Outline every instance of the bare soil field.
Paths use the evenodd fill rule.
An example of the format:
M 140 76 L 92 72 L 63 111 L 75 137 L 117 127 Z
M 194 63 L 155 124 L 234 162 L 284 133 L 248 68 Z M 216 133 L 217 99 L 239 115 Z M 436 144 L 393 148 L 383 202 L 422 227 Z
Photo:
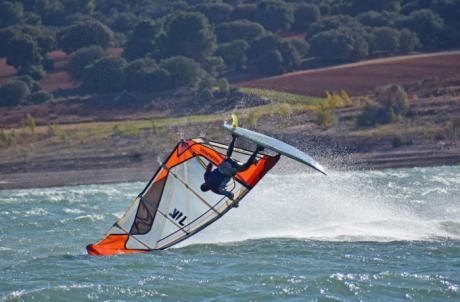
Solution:
M 460 74 L 460 51 L 441 53 L 414 55 L 379 59 L 321 69 L 294 72 L 278 76 L 238 83 L 235 86 L 269 89 L 312 96 L 324 96 L 326 91 L 338 91 L 344 88 L 351 96 L 358 96 L 367 94 L 377 87 L 395 83 L 404 84 L 416 82 L 421 80 L 440 77 L 445 78 Z

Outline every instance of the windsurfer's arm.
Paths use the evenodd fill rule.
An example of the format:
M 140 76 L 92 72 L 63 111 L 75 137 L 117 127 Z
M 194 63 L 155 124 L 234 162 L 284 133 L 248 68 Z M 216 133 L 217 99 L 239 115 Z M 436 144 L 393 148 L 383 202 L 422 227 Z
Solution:
M 227 152 L 227 158 L 230 158 L 233 152 L 235 141 L 237 137 L 236 135 L 232 134 L 232 140 L 228 147 Z
M 206 168 L 206 170 L 205 174 L 210 173 L 212 169 L 212 165 L 213 167 L 212 163 L 209 163 Z

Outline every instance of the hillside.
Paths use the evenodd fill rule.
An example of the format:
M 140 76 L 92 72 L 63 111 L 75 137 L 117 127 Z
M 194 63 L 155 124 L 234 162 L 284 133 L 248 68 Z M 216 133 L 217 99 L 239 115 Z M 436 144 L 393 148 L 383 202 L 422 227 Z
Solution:
M 426 166 L 452 164 L 460 164 L 459 130 L 460 126 L 460 74 L 453 77 L 423 80 L 403 86 L 409 95 L 409 109 L 404 118 L 393 123 L 362 129 L 356 127 L 355 120 L 363 108 L 362 98 L 353 98 L 353 106 L 334 109 L 337 123 L 325 128 L 317 125 L 315 109 L 320 100 L 298 96 L 294 100 L 282 94 L 272 93 L 272 97 L 257 100 L 257 96 L 245 96 L 226 111 L 222 107 L 212 109 L 213 114 L 171 116 L 170 112 L 157 108 L 157 112 L 130 107 L 130 111 L 117 107 L 112 111 L 101 108 L 99 114 L 93 112 L 89 120 L 84 120 L 89 111 L 82 111 L 78 117 L 78 110 L 62 111 L 56 120 L 61 122 L 47 127 L 45 113 L 40 124 L 31 133 L 30 129 L 21 125 L 15 128 L 15 140 L 13 144 L 0 146 L 0 188 L 8 188 L 130 181 L 144 181 L 149 178 L 158 165 L 158 158 L 163 158 L 180 137 L 194 137 L 205 134 L 208 138 L 226 142 L 228 138 L 219 127 L 236 106 L 243 126 L 253 128 L 289 142 L 313 155 L 329 169 L 357 169 L 368 168 L 377 169 L 395 167 Z M 16 112 L 24 124 L 27 112 L 34 114 L 38 108 L 24 107 Z M 37 107 L 46 110 L 54 107 L 39 107 L 47 104 L 42 104 Z M 181 102 L 168 108 L 181 107 Z
M 326 90 L 331 91 L 338 91 L 344 88 L 351 96 L 357 96 L 369 94 L 377 87 L 394 83 L 407 84 L 419 81 L 423 79 L 448 78 L 459 74 L 460 68 L 460 51 L 427 54 L 422 54 L 387 58 L 364 61 L 358 63 L 348 64 L 327 68 L 294 72 L 272 77 L 237 83 L 237 87 L 246 87 L 268 89 L 314 96 L 324 96 Z

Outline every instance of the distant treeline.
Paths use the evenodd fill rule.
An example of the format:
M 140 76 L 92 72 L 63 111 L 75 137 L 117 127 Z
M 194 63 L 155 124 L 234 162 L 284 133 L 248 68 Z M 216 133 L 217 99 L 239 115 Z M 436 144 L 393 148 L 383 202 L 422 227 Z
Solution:
M 240 0 L 215 1 L 183 0 L 19 0 L 0 1 L 0 57 L 6 57 L 8 64 L 16 68 L 20 76 L 27 76 L 25 84 L 10 83 L 0 88 L 0 105 L 13 105 L 30 100 L 30 95 L 41 90 L 31 81 L 41 79 L 54 66 L 46 55 L 49 51 L 60 49 L 71 55 L 68 70 L 75 81 L 81 82 L 84 89 L 95 92 L 116 91 L 120 90 L 157 92 L 181 89 L 200 90 L 210 94 L 217 81 L 231 74 L 252 73 L 264 75 L 274 75 L 305 68 L 420 51 L 442 50 L 460 46 L 460 0 L 454 0 L 285 0 L 244 1 Z M 120 47 L 124 49 L 122 57 L 112 57 L 105 50 L 110 47 Z M 23 99 L 6 97 L 13 91 Z M 46 99 L 41 92 L 41 101 Z

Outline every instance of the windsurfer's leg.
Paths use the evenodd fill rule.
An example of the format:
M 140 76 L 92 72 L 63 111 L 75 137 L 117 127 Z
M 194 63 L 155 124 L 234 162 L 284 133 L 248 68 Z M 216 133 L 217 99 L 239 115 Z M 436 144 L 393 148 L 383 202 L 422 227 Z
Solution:
M 255 150 L 245 164 L 238 166 L 237 170 L 240 172 L 247 170 L 254 162 L 255 164 L 256 158 L 257 156 L 260 151 L 264 150 L 264 148 L 260 146 L 257 146 L 256 150 Z
M 228 147 L 227 152 L 227 158 L 231 158 L 231 156 L 233 152 L 234 146 L 237 136 L 232 134 L 232 140 Z
M 219 186 L 218 194 L 223 195 L 227 197 L 232 200 L 233 200 L 234 194 L 232 192 L 225 190 L 225 185 L 220 187 Z

